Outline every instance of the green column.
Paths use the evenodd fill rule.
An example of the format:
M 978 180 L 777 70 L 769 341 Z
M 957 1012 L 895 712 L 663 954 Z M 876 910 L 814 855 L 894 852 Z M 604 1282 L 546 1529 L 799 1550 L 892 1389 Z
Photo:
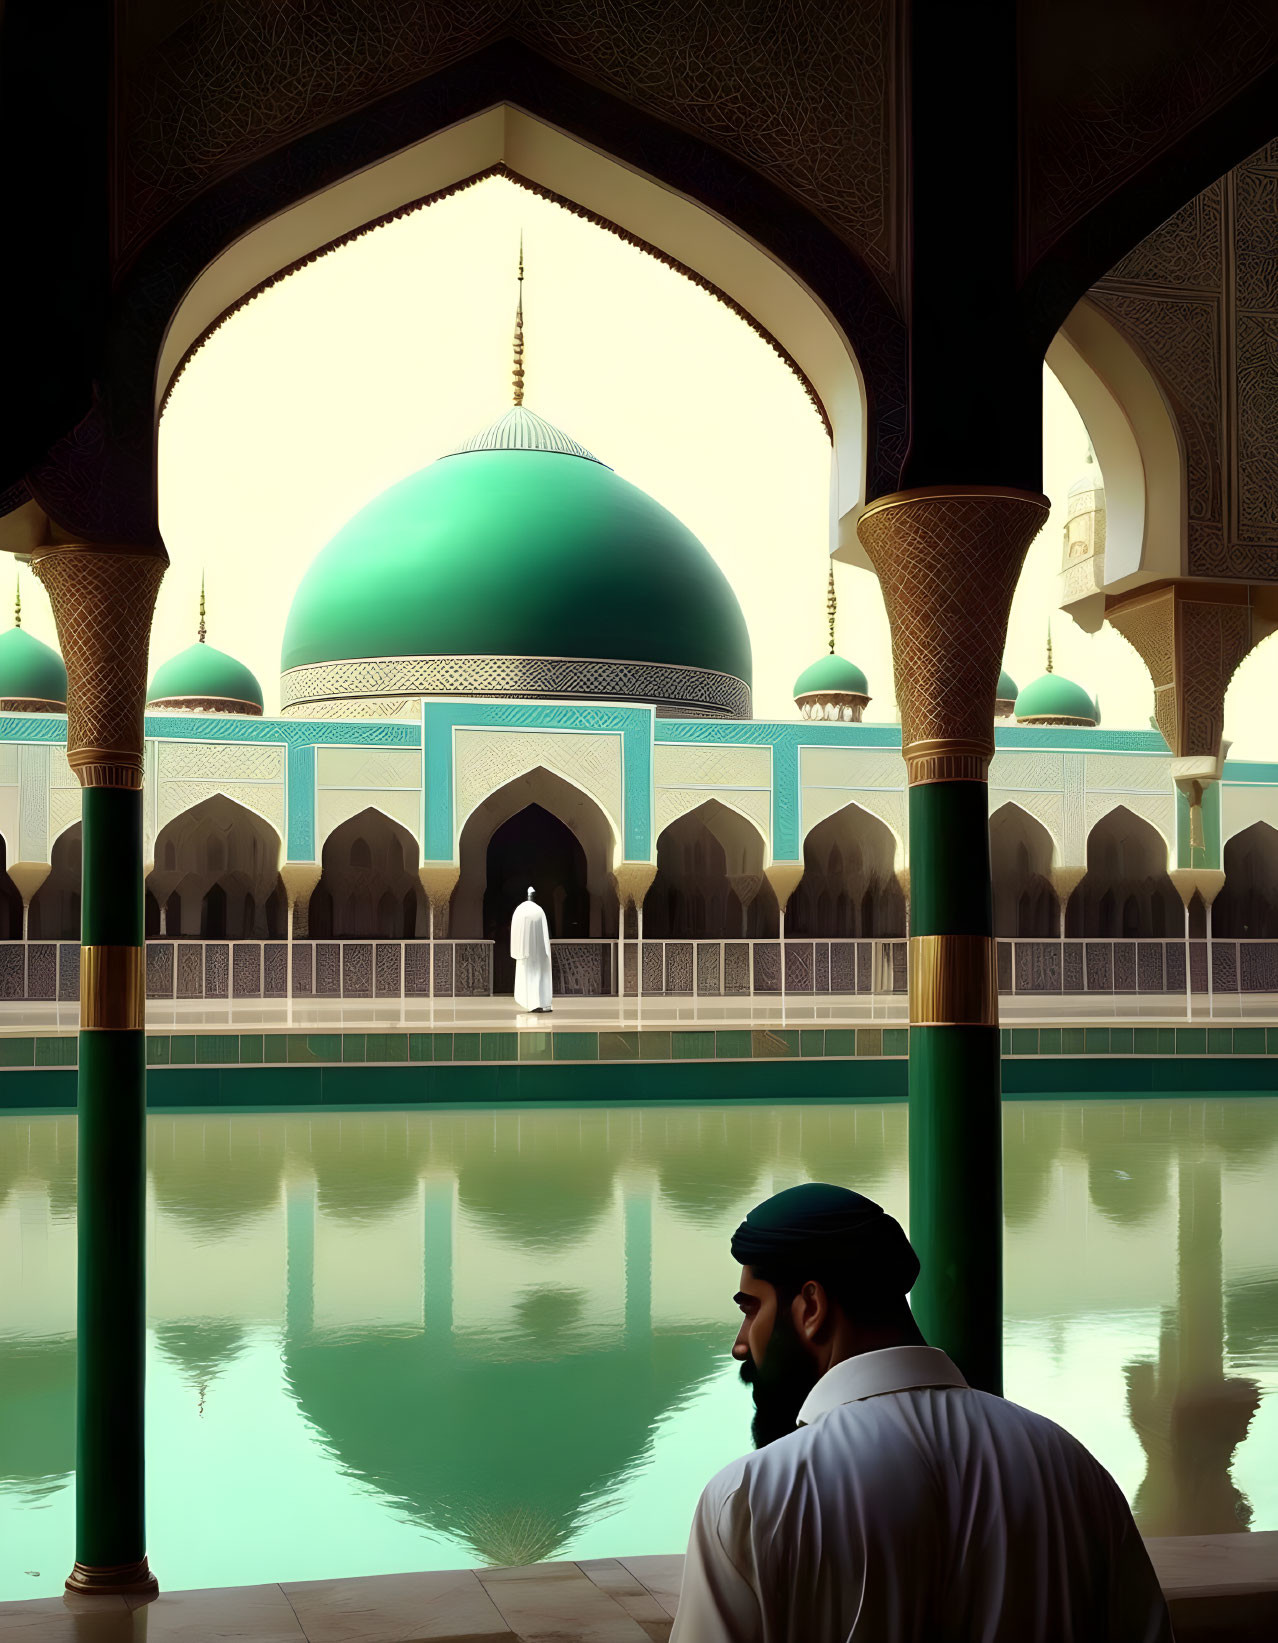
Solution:
M 999 1394 L 1002 1390 L 1002 1206 L 1000 1052 L 998 1025 L 954 1018 L 978 1014 L 989 973 L 981 967 L 982 952 L 993 953 L 987 784 L 981 780 L 925 782 L 909 789 L 911 1013 L 909 1084 L 909 1166 L 910 1236 L 922 1267 L 910 1300 L 927 1342 L 949 1353 L 972 1385 Z M 927 944 L 935 935 L 976 938 L 965 943 Z
M 81 1004 L 78 1086 L 78 1340 L 76 1566 L 67 1584 L 70 1590 L 153 1591 L 156 1583 L 147 1566 L 144 1513 L 145 1257 L 145 1037 L 142 1025 L 143 963 L 142 792 L 136 789 L 86 787 L 83 792 L 82 837 L 83 844 Z

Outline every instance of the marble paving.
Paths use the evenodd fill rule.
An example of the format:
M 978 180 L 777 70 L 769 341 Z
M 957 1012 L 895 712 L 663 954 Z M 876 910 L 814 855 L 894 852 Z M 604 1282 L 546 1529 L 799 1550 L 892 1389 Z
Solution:
M 663 1643 L 669 1636 L 682 1575 L 681 1555 L 542 1563 L 526 1567 L 421 1573 L 168 1593 L 144 1604 L 124 1599 L 69 1597 L 0 1604 L 0 1637 L 19 1643 L 301 1643 Z M 1152 1539 L 1146 1543 L 1168 1600 L 1177 1643 L 1271 1643 L 1278 1634 L 1278 1531 L 1248 1534 Z
M 723 997 L 562 998 L 549 1015 L 521 1013 L 509 997 L 426 1000 L 360 999 L 288 1001 L 280 1000 L 147 1000 L 147 1028 L 188 1032 L 283 1028 L 323 1030 L 510 1031 L 732 1028 L 751 1029 L 904 1024 L 909 1018 L 904 994 L 808 995 Z M 1005 1026 L 1102 1025 L 1173 1025 L 1241 1022 L 1278 1025 L 1278 994 L 1195 994 L 1189 1015 L 1184 994 L 1125 994 L 1000 997 L 1000 1019 Z M 75 1032 L 80 1014 L 77 1002 L 4 1001 L 0 1003 L 0 1033 Z

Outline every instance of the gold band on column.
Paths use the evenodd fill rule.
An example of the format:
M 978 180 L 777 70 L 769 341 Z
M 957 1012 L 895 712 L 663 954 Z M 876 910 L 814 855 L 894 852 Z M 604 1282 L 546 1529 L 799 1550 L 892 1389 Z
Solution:
M 910 985 L 909 1000 L 911 1025 L 998 1025 L 997 952 L 994 937 L 963 934 L 935 934 L 910 937 L 909 945 Z
M 913 786 L 927 783 L 958 781 L 983 782 L 987 780 L 989 763 L 994 752 L 992 738 L 988 743 L 961 739 L 943 738 L 913 742 L 904 746 L 903 753 L 907 767 L 907 784 Z
M 145 953 L 143 947 L 118 945 L 84 945 L 81 949 L 80 972 L 81 1030 L 143 1030 L 145 1002 Z

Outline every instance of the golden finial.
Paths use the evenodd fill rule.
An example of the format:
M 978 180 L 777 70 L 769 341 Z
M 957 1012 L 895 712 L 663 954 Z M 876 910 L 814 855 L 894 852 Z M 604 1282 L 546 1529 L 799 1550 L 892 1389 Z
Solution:
M 835 649 L 835 629 L 837 606 L 837 601 L 832 560 L 829 569 L 826 605 L 827 610 L 829 637 L 829 653 L 833 656 Z
M 21 629 L 21 608 L 20 577 L 15 573 L 15 627 Z
M 518 296 L 514 338 L 513 388 L 515 406 L 523 406 L 524 375 L 524 366 L 523 362 L 524 348 L 522 299 L 522 286 L 524 278 L 524 263 L 522 235 L 521 231 L 517 277 L 518 283 Z
M 1050 617 L 1047 626 L 1046 665 L 1046 670 L 1049 674 L 1053 672 L 1053 660 L 1052 643 L 1050 621 Z
M 206 623 L 205 580 L 204 575 L 202 571 L 199 610 L 198 642 L 202 644 L 206 642 Z

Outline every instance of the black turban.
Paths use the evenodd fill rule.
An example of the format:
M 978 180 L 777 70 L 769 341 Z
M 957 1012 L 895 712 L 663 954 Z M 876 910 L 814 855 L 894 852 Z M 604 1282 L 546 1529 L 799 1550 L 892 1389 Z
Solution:
M 810 1183 L 783 1190 L 752 1209 L 733 1235 L 730 1253 L 740 1264 L 763 1268 L 783 1266 L 790 1269 L 810 1265 L 813 1277 L 839 1269 L 847 1272 L 851 1284 L 877 1296 L 907 1294 L 920 1272 L 919 1260 L 899 1223 L 873 1201 L 849 1189 L 822 1183 Z

